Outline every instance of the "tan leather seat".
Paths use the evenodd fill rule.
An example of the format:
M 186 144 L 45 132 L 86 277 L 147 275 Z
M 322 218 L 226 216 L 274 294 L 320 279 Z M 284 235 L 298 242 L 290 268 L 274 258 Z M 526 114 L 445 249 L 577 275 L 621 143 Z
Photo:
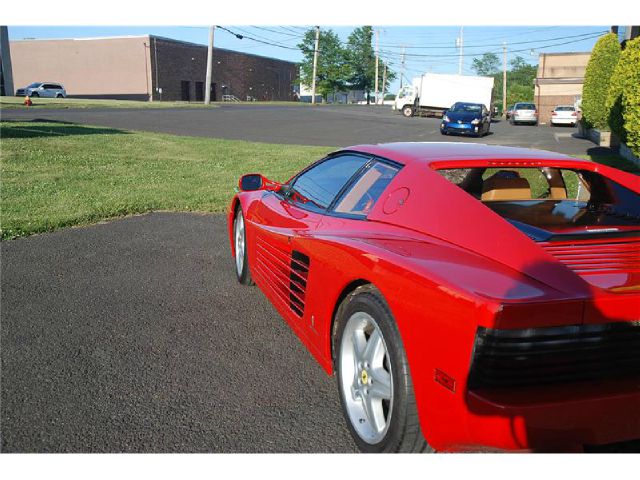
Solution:
M 483 182 L 483 191 L 481 201 L 520 200 L 531 200 L 531 191 L 529 183 L 525 178 L 516 177 L 510 178 L 502 178 L 494 174 Z

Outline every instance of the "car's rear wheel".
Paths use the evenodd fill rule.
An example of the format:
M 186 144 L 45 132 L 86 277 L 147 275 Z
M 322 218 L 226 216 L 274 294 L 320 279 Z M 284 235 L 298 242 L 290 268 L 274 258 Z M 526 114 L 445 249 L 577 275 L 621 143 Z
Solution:
M 240 208 L 238 208 L 234 220 L 234 242 L 236 275 L 239 282 L 244 285 L 254 285 L 249 270 L 244 217 Z
M 37 92 L 32 92 L 31 96 L 34 97 L 39 97 L 39 93 Z
M 56 98 L 64 98 L 62 94 L 58 94 L 57 93 Z
M 346 298 L 338 310 L 335 327 L 334 341 L 335 367 L 343 412 L 350 431 L 359 448 L 366 452 L 417 452 L 432 451 L 421 433 L 408 363 L 396 324 L 386 303 L 378 290 L 369 284 L 358 288 Z
M 407 105 L 403 107 L 402 112 L 405 117 L 412 117 L 414 112 L 413 109 L 413 107 L 409 105 Z

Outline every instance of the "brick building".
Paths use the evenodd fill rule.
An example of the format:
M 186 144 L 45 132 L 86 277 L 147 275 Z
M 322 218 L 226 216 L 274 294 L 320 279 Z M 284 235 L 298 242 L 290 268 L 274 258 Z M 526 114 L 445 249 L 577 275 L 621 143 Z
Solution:
M 39 81 L 61 82 L 71 97 L 152 100 L 203 101 L 205 89 L 207 46 L 149 35 L 124 37 L 48 40 L 19 40 L 10 42 L 15 89 Z M 214 48 L 211 100 L 221 100 L 223 95 L 230 95 L 242 100 L 250 98 L 258 100 L 293 100 L 298 68 L 295 63 L 256 55 Z
M 538 66 L 537 76 L 535 80 L 534 100 L 539 113 L 539 122 L 548 123 L 554 108 L 558 105 L 579 105 L 581 101 L 585 70 L 591 54 L 590 52 L 581 52 L 577 53 L 559 53 L 541 54 Z

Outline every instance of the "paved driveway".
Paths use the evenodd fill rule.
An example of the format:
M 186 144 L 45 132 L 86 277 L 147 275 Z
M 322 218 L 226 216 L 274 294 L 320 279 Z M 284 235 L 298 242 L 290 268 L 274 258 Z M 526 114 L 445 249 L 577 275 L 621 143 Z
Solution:
M 356 450 L 343 420 L 334 380 L 325 374 L 256 287 L 242 287 L 236 283 L 222 215 L 155 213 L 82 228 L 71 229 L 0 243 L 2 259 L 1 393 L 2 452 L 351 452 Z
M 315 108 L 299 106 L 264 105 L 236 105 L 230 104 L 211 109 L 81 109 L 55 110 L 51 109 L 7 110 L 3 112 L 3 119 L 14 120 L 46 119 L 132 130 L 150 131 L 185 135 L 248 140 L 261 142 L 342 147 L 362 143 L 379 143 L 395 141 L 461 141 L 538 148 L 573 155 L 585 155 L 595 146 L 590 141 L 576 137 L 576 128 L 540 126 L 513 126 L 504 121 L 492 123 L 492 134 L 481 139 L 449 136 L 444 137 L 439 132 L 440 119 L 431 118 L 405 118 L 388 107 L 360 106 L 322 106 Z

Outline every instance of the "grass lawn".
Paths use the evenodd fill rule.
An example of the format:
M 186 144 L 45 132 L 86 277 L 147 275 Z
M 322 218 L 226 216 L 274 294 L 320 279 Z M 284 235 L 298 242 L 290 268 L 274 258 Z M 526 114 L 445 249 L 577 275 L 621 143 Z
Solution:
M 1 187 L 0 194 L 1 216 L 1 238 L 6 239 L 73 225 L 86 224 L 110 217 L 156 210 L 223 212 L 242 173 L 258 172 L 278 181 L 286 180 L 302 167 L 328 153 L 332 148 L 268 144 L 240 141 L 185 137 L 161 134 L 130 132 L 114 129 L 50 122 L 0 122 L 1 148 Z
M 16 97 L 2 96 L 0 99 L 0 109 L 57 109 L 80 108 L 218 108 L 215 104 L 206 106 L 202 103 L 178 102 L 154 102 L 127 100 L 93 99 L 65 98 L 60 99 L 50 98 L 37 98 L 31 97 L 33 104 L 30 108 L 23 105 L 24 97 Z
M 37 98 L 31 97 L 33 104 L 29 109 L 56 109 L 79 108 L 217 108 L 218 106 L 230 102 L 214 102 L 208 106 L 201 102 L 181 102 L 177 101 L 155 102 L 128 100 L 92 99 L 68 98 L 59 99 L 49 98 Z M 255 102 L 234 102 L 233 105 L 272 105 L 309 107 L 311 103 L 287 101 L 257 101 Z M 24 97 L 1 96 L 0 99 L 0 109 L 26 109 L 23 103 Z M 320 106 L 325 104 L 317 104 Z
M 616 168 L 627 172 L 636 174 L 640 174 L 640 167 L 628 160 L 620 156 L 613 154 L 609 155 L 590 155 L 579 157 L 591 160 L 595 162 Z
M 285 181 L 302 167 L 328 153 L 333 148 L 271 144 L 231 140 L 199 138 L 129 131 L 56 122 L 0 122 L 1 149 L 0 190 L 0 236 L 3 240 L 73 225 L 81 225 L 112 217 L 157 210 L 223 212 L 242 173 L 259 172 L 276 181 Z M 586 158 L 640 174 L 635 165 L 616 156 Z M 530 179 L 535 190 L 545 188 L 538 176 Z M 569 189 L 574 191 L 577 182 L 568 178 Z

